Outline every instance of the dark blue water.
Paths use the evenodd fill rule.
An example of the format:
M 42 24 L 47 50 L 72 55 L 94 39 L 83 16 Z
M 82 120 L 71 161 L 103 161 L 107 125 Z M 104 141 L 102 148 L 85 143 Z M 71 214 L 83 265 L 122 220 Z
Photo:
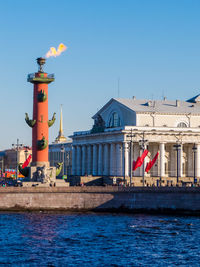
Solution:
M 0 213 L 0 265 L 5 264 L 5 266 L 176 266 L 200 266 L 200 218 L 196 217 L 178 217 L 166 216 L 136 215 L 102 214 L 59 214 L 37 213 Z

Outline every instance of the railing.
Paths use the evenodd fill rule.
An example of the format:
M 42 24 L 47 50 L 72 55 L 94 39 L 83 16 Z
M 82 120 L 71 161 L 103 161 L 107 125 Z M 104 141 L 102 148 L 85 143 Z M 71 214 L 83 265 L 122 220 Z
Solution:
M 91 131 L 77 131 L 79 132 L 74 132 L 74 136 L 84 135 L 91 134 Z
M 27 79 L 28 80 L 35 78 L 38 78 L 38 76 L 36 76 L 36 73 L 30 73 L 32 74 L 28 74 Z M 46 74 L 48 75 L 44 78 L 54 79 L 55 77 L 55 75 L 53 74 Z

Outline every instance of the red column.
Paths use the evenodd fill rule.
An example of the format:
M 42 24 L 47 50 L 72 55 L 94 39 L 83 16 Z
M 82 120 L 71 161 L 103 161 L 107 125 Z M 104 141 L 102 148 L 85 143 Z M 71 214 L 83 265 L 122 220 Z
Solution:
M 33 120 L 36 120 L 36 123 L 32 129 L 32 159 L 33 163 L 40 162 L 48 162 L 48 146 L 44 149 L 43 150 L 39 150 L 37 144 L 40 139 L 41 141 L 44 136 L 45 140 L 49 141 L 49 137 L 48 130 L 49 132 L 48 121 L 48 84 L 44 83 L 34 83 L 33 104 Z M 42 102 L 38 102 L 38 94 L 42 91 L 44 91 L 47 96 L 46 100 Z M 34 75 L 37 77 L 47 77 L 47 73 L 39 73 L 39 72 Z

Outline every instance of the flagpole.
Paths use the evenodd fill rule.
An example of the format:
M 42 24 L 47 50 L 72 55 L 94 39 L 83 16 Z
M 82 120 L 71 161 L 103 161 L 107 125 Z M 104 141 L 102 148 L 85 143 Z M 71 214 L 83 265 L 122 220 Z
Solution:
M 18 170 L 19 158 L 19 154 L 18 156 L 19 152 L 19 147 L 20 149 L 23 145 L 24 144 L 19 144 L 19 140 L 17 137 L 17 143 L 16 144 L 12 144 L 12 145 L 16 151 L 17 155 L 16 159 L 17 157 L 16 164 L 16 180 L 18 180 Z
M 129 137 L 130 137 L 130 147 L 129 145 L 130 152 L 129 150 L 130 154 L 130 187 L 132 183 L 132 176 L 133 174 L 132 171 L 133 173 L 132 169 L 133 155 L 132 151 L 133 145 L 133 137 L 137 136 L 134 134 L 133 133 L 133 129 L 131 129 L 131 133 L 126 136 Z

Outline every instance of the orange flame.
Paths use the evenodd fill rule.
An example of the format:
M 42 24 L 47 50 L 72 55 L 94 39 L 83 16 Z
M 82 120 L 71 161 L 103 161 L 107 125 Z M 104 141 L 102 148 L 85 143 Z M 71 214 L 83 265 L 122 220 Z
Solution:
M 59 45 L 57 51 L 55 47 L 51 47 L 50 49 L 46 54 L 46 58 L 53 57 L 51 56 L 56 57 L 58 56 L 68 48 L 62 43 L 60 44 Z

